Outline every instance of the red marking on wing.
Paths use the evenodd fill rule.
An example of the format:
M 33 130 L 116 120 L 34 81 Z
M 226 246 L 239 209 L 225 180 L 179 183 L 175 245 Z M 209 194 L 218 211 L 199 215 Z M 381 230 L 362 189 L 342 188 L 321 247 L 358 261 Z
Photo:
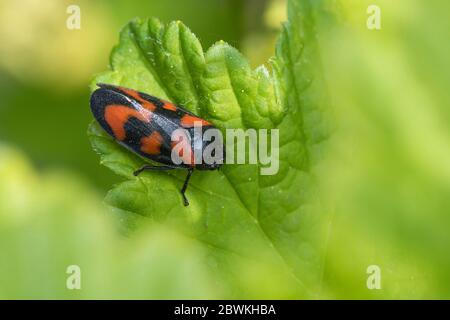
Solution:
M 195 116 L 194 116 L 187 114 L 182 117 L 180 123 L 183 127 L 193 127 L 196 122 L 202 123 L 200 124 L 203 126 L 208 126 L 212 124 L 207 121 L 202 119 Z
M 149 110 L 153 112 L 154 110 L 155 112 L 156 107 L 154 104 L 146 100 L 140 96 L 138 92 L 134 90 L 121 87 L 118 87 L 122 92 L 128 95 L 140 103 L 144 108 Z
M 165 105 L 164 103 L 163 108 L 171 111 L 175 111 L 177 110 L 176 106 L 169 102 L 165 102 Z
M 140 142 L 141 144 L 141 151 L 148 154 L 155 155 L 160 154 L 161 150 L 160 151 L 163 140 L 163 138 L 161 135 L 158 131 L 153 131 L 150 136 L 146 136 L 142 138 Z
M 138 111 L 128 106 L 122 105 L 108 105 L 105 109 L 105 115 L 104 113 L 105 120 L 111 128 L 116 139 L 120 140 L 124 140 L 126 135 L 124 127 L 129 118 L 134 117 L 144 122 L 150 122 L 151 116 L 151 112 L 144 110 L 146 112 Z

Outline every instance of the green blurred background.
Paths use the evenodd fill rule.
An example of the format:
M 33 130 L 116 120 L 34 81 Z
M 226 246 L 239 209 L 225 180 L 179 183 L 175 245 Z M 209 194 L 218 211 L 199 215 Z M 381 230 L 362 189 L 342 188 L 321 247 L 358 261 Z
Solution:
M 104 194 L 118 178 L 101 165 L 86 136 L 87 125 L 92 119 L 88 106 L 89 92 L 88 84 L 94 73 L 106 70 L 110 49 L 117 43 L 119 29 L 134 16 L 156 16 L 164 21 L 181 20 L 200 38 L 205 49 L 221 38 L 241 50 L 255 67 L 273 55 L 275 41 L 285 14 L 285 0 L 219 0 L 121 1 L 0 0 L 0 298 L 7 298 L 207 298 L 242 297 L 221 291 L 203 266 L 196 246 L 164 229 L 147 230 L 127 240 L 117 234 L 100 201 Z M 380 1 L 350 0 L 333 3 L 341 15 L 319 21 L 324 36 L 320 39 L 325 72 L 333 107 L 333 119 L 336 129 L 320 184 L 324 204 L 333 209 L 321 298 L 450 298 L 450 97 L 447 86 L 450 82 L 449 3 L 442 0 L 422 1 L 416 0 Z M 65 290 L 65 266 L 72 263 L 80 264 L 93 271 L 84 282 L 84 291 Z M 372 264 L 379 265 L 383 271 L 382 290 L 368 290 L 366 286 L 366 267 Z M 367 7 L 373 3 L 382 7 L 382 30 L 376 31 L 366 29 Z M 81 30 L 68 30 L 65 26 L 67 16 L 66 9 L 71 3 L 81 6 Z M 283 289 L 275 286 L 262 291 L 257 287 L 245 297 L 284 298 Z

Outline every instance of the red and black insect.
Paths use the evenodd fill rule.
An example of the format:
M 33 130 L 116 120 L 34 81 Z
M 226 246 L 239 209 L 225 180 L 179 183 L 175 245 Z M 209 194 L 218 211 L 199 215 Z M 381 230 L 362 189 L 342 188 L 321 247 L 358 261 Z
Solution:
M 99 88 L 92 93 L 90 100 L 90 107 L 95 118 L 105 131 L 124 147 L 141 156 L 161 164 L 157 166 L 148 164 L 134 171 L 135 176 L 146 170 L 169 170 L 181 168 L 186 169 L 188 173 L 181 190 L 185 206 L 189 204 L 185 194 L 189 180 L 194 169 L 205 170 L 211 170 L 218 169 L 224 162 L 225 152 L 222 146 L 222 154 L 215 158 L 220 160 L 209 164 L 204 161 L 196 161 L 194 155 L 198 152 L 203 155 L 203 151 L 210 141 L 203 139 L 199 142 L 194 133 L 194 125 L 201 124 L 202 133 L 209 129 L 216 129 L 211 123 L 178 106 L 150 95 L 130 89 L 118 86 L 106 84 L 98 84 Z M 179 156 L 183 161 L 176 165 L 172 159 L 172 151 L 177 145 L 182 147 Z M 181 128 L 185 129 L 186 136 L 178 137 L 178 140 L 173 141 L 173 135 L 174 131 Z

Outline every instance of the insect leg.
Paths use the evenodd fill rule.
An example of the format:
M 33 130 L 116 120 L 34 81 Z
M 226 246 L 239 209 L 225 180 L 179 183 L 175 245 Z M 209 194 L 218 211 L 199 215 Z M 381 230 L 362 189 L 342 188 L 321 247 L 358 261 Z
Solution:
M 149 165 L 145 165 L 135 171 L 134 172 L 133 174 L 136 176 L 137 176 L 144 171 L 149 170 L 153 170 L 157 171 L 168 170 L 176 169 L 176 168 L 169 166 L 157 166 Z
M 183 186 L 181 190 L 181 193 L 183 197 L 185 207 L 189 205 L 189 202 L 185 195 L 185 192 L 187 188 L 189 181 L 193 171 L 193 169 L 188 169 L 188 173 L 184 182 Z

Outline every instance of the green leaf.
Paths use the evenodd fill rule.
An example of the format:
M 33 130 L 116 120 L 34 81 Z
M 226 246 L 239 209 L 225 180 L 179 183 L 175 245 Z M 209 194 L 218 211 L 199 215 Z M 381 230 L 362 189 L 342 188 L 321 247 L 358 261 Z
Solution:
M 131 173 L 145 162 L 118 145 L 93 123 L 88 131 L 94 149 L 100 154 L 102 164 L 127 179 L 108 193 L 106 200 L 118 215 L 136 225 L 146 222 L 164 224 L 200 242 L 209 253 L 208 266 L 220 276 L 217 281 L 236 297 L 264 297 L 265 287 L 273 298 L 274 288 L 279 288 L 278 297 L 310 297 L 318 292 L 323 265 L 322 250 L 328 214 L 317 206 L 318 200 L 315 171 L 318 167 L 328 134 L 328 130 L 323 115 L 327 106 L 324 87 L 321 77 L 311 1 L 292 0 L 289 4 L 289 20 L 284 26 L 277 48 L 276 56 L 271 63 L 272 75 L 264 65 L 253 71 L 248 62 L 238 51 L 222 41 L 215 44 L 204 53 L 199 41 L 180 21 L 165 25 L 155 19 L 135 19 L 122 30 L 119 44 L 112 52 L 110 70 L 94 78 L 92 90 L 99 81 L 129 87 L 168 99 L 211 121 L 220 129 L 233 128 L 280 129 L 280 170 L 275 176 L 261 176 L 259 165 L 225 165 L 221 172 L 195 172 L 187 192 L 191 205 L 184 208 L 179 190 L 185 177 L 185 172 L 150 172 L 135 178 Z M 250 289 L 249 280 L 255 285 Z

